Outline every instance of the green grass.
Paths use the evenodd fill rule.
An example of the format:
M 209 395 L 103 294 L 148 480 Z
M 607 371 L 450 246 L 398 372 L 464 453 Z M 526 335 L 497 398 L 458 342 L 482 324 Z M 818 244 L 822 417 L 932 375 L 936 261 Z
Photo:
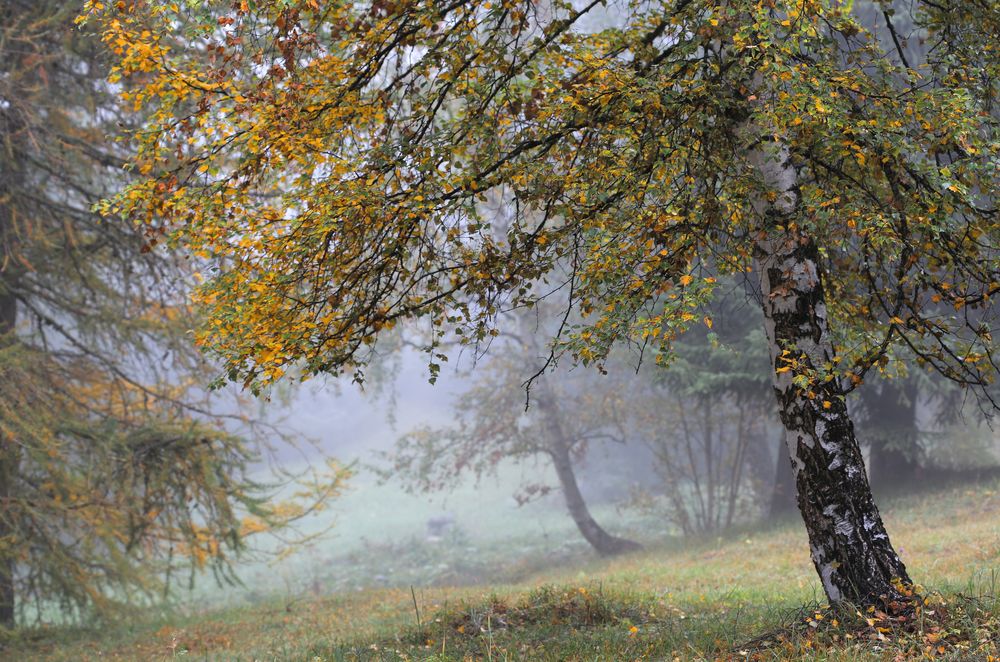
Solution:
M 879 613 L 834 613 L 822 606 L 822 596 L 811 566 L 801 526 L 798 522 L 694 543 L 682 548 L 671 542 L 622 558 L 602 560 L 585 553 L 563 557 L 555 564 L 522 567 L 510 582 L 478 586 L 448 586 L 447 577 L 428 586 L 341 590 L 322 597 L 295 591 L 230 608 L 202 611 L 190 606 L 170 616 L 149 617 L 92 631 L 55 629 L 24 632 L 0 658 L 16 660 L 162 660 L 178 658 L 205 660 L 630 660 L 635 659 L 888 660 L 924 658 L 990 660 L 1000 639 L 1000 607 L 994 598 L 1000 591 L 1000 495 L 995 482 L 891 500 L 883 509 L 889 529 L 915 580 L 926 588 L 927 603 L 919 614 L 901 622 Z M 483 552 L 490 559 L 504 556 L 502 539 Z M 395 549 L 377 559 L 405 556 L 405 550 Z
M 302 531 L 305 535 L 329 529 L 328 535 L 275 564 L 266 561 L 245 563 L 239 573 L 245 585 L 219 590 L 206 576 L 189 600 L 202 606 L 250 602 L 307 594 L 322 595 L 373 587 L 456 586 L 518 582 L 551 568 L 585 563 L 594 555 L 567 515 L 560 494 L 556 493 L 519 507 L 511 496 L 521 482 L 555 483 L 549 466 L 539 468 L 504 466 L 496 477 L 485 478 L 478 486 L 467 480 L 450 492 L 431 495 L 411 495 L 393 484 L 379 484 L 369 472 L 352 477 L 348 491 L 327 510 L 305 522 Z M 593 507 L 593 515 L 613 533 L 659 544 L 668 538 L 672 530 L 667 520 L 630 511 L 620 512 L 611 504 L 598 504 Z M 453 514 L 456 526 L 439 541 L 428 541 L 426 533 L 427 519 L 445 512 Z

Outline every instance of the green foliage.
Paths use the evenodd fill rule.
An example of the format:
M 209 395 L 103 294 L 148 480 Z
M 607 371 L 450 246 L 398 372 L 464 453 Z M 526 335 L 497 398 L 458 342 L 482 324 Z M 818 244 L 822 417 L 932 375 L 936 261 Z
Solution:
M 774 407 L 767 349 L 758 309 L 743 296 L 742 288 L 725 282 L 719 287 L 730 292 L 715 299 L 703 319 L 704 325 L 690 331 L 673 344 L 674 357 L 667 369 L 655 365 L 619 387 L 629 392 L 620 415 L 632 437 L 644 443 L 652 452 L 652 465 L 660 480 L 652 489 L 637 490 L 633 506 L 662 514 L 687 534 L 715 532 L 757 517 L 771 487 Z
M 705 317 L 707 327 L 694 329 L 676 342 L 675 357 L 668 370 L 660 376 L 664 383 L 686 397 L 738 396 L 752 400 L 765 407 L 773 408 L 767 341 L 758 309 L 730 286 L 728 294 L 716 298 Z
M 711 295 L 717 273 L 751 270 L 753 243 L 770 225 L 759 203 L 775 191 L 751 156 L 777 139 L 790 153 L 797 176 L 798 216 L 776 230 L 807 237 L 822 249 L 830 321 L 843 352 L 832 365 L 813 367 L 855 381 L 890 358 L 890 347 L 905 344 L 926 364 L 963 383 L 982 384 L 992 375 L 991 300 L 996 291 L 997 76 L 997 14 L 989 3 L 907 3 L 905 23 L 936 44 L 919 63 L 898 54 L 884 24 L 864 25 L 842 3 L 825 0 L 802 2 L 553 2 L 544 13 L 525 1 L 443 4 L 435 2 L 337 4 L 273 1 L 216 6 L 216 21 L 193 21 L 176 5 L 150 4 L 98 11 L 108 44 L 120 57 L 115 76 L 137 75 L 143 86 L 126 97 L 151 111 L 133 160 L 143 178 L 103 209 L 156 227 L 225 266 L 201 291 L 200 300 L 211 313 L 200 340 L 226 360 L 232 378 L 261 386 L 281 376 L 289 364 L 302 363 L 308 372 L 361 372 L 379 333 L 402 320 L 427 319 L 436 336 L 482 342 L 494 332 L 499 309 L 557 298 L 580 314 L 581 325 L 563 328 L 553 344 L 584 362 L 601 362 L 617 340 L 654 341 L 668 359 L 673 339 L 698 318 L 694 310 Z M 170 38 L 180 24 L 212 43 L 211 57 Z

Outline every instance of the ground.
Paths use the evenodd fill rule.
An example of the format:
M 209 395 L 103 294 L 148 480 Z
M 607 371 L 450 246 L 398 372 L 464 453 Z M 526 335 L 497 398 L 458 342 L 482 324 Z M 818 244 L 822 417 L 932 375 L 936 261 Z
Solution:
M 303 660 L 312 662 L 342 660 L 704 660 L 725 659 L 798 660 L 996 659 L 1000 632 L 1000 573 L 1000 484 L 987 482 L 888 500 L 883 509 L 887 526 L 925 600 L 920 612 L 900 621 L 879 612 L 833 611 L 827 608 L 809 559 L 802 527 L 797 521 L 680 546 L 675 543 L 649 546 L 641 553 L 603 561 L 585 553 L 559 556 L 554 564 L 507 568 L 509 582 L 501 583 L 500 575 L 488 576 L 489 585 L 446 586 L 447 572 L 432 586 L 341 590 L 325 596 L 308 591 L 290 592 L 233 608 L 187 608 L 93 631 L 54 628 L 29 631 L 8 642 L 0 658 L 14 660 L 164 660 L 182 656 L 196 660 Z M 502 558 L 502 546 L 480 552 L 485 559 Z

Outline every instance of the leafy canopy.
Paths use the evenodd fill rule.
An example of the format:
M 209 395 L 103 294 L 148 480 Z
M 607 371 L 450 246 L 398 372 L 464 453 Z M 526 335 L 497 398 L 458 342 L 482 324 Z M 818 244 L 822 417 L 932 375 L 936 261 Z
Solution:
M 197 299 L 210 313 L 198 341 L 224 359 L 231 377 L 259 389 L 299 363 L 309 372 L 361 372 L 380 333 L 405 319 L 423 319 L 439 340 L 455 334 L 471 343 L 489 339 L 501 310 L 558 297 L 583 320 L 560 328 L 554 347 L 584 362 L 601 361 L 617 339 L 651 342 L 668 358 L 671 341 L 696 319 L 719 274 L 752 271 L 752 246 L 768 223 L 754 204 L 769 188 L 746 154 L 778 143 L 788 148 L 798 174 L 801 210 L 780 229 L 810 236 L 822 250 L 832 327 L 840 336 L 841 355 L 818 371 L 856 383 L 900 344 L 955 380 L 980 385 L 994 372 L 989 314 L 999 284 L 996 256 L 998 16 L 991 3 L 903 2 L 914 33 L 892 37 L 930 40 L 935 46 L 917 63 L 837 0 L 644 0 L 443 2 L 424 0 L 218 2 L 201 8 L 137 1 L 89 4 L 118 60 L 114 76 L 131 76 L 141 84 L 124 101 L 151 112 L 132 163 L 143 177 L 102 209 L 145 224 L 151 236 L 167 235 L 212 266 Z

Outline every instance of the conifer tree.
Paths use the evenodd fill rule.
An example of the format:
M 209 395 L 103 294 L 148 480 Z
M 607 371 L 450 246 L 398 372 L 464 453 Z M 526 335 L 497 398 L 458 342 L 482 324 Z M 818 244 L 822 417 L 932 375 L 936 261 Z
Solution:
M 55 605 L 66 616 L 108 610 L 130 600 L 137 591 L 158 596 L 170 571 L 212 569 L 219 578 L 231 578 L 229 564 L 244 547 L 244 535 L 287 520 L 294 512 L 278 513 L 264 501 L 271 489 L 250 479 L 250 471 L 259 456 L 257 444 L 233 433 L 204 389 L 209 373 L 186 333 L 195 323 L 183 293 L 192 283 L 186 261 L 170 253 L 149 251 L 149 240 L 134 227 L 105 221 L 92 211 L 92 204 L 124 182 L 124 147 L 108 137 L 133 119 L 130 109 L 119 108 L 105 77 L 106 65 L 99 39 L 73 26 L 79 6 L 54 0 L 13 0 L 0 4 L 0 532 L 0 625 L 12 626 L 20 613 L 23 623 Z M 227 407 L 237 423 L 240 409 Z

